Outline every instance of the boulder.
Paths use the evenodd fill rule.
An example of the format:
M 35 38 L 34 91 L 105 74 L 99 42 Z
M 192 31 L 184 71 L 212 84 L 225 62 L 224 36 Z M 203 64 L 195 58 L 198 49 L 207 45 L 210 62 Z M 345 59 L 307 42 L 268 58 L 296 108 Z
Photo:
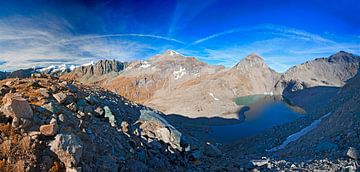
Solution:
M 69 104 L 73 102 L 73 96 L 70 95 L 62 92 L 60 92 L 53 95 L 53 97 L 61 104 Z
M 99 115 L 97 116 L 103 116 L 104 114 L 105 113 L 103 108 L 99 107 L 98 107 L 93 111 L 97 114 Z
M 53 136 L 57 134 L 59 128 L 57 123 L 56 119 L 52 118 L 54 119 L 51 119 L 50 124 L 46 125 L 44 125 L 40 126 L 40 130 L 41 134 L 45 135 L 46 136 Z
M 14 118 L 24 118 L 28 119 L 33 117 L 33 112 L 29 104 L 21 95 L 11 93 L 7 93 L 9 94 L 6 94 L 2 101 L 3 101 L 4 106 L 3 106 L 2 110 L 5 115 L 10 116 Z
M 94 95 L 90 94 L 89 96 L 85 98 L 88 102 L 92 105 L 98 104 L 100 102 L 98 98 Z
M 83 145 L 81 139 L 77 136 L 73 134 L 57 134 L 55 138 L 50 144 L 50 150 L 53 151 L 64 164 L 66 168 L 76 167 L 80 161 L 82 155 Z
M 109 124 L 110 122 L 111 126 L 115 127 L 115 121 L 116 123 L 115 117 L 112 113 L 109 107 L 107 106 L 104 107 L 105 114 L 105 118 L 108 118 L 109 120 Z
M 353 147 L 349 147 L 349 149 L 348 149 L 346 154 L 347 156 L 348 157 L 352 159 L 357 160 L 358 158 L 358 151 Z
M 222 154 L 222 152 L 214 145 L 209 142 L 207 142 L 204 148 L 204 154 L 211 157 L 220 157 Z
M 261 158 L 263 159 L 257 160 L 251 160 L 250 162 L 253 166 L 257 167 L 261 167 L 267 165 L 269 163 L 269 159 L 265 157 Z
M 39 88 L 38 91 L 40 94 L 46 98 L 47 98 L 51 95 L 49 95 L 49 91 L 45 88 Z
M 171 125 L 163 118 L 158 114 L 152 111 L 148 110 L 140 110 L 141 115 L 140 116 L 138 122 L 140 123 L 141 135 L 160 140 L 171 145 L 172 148 L 182 151 L 182 149 L 181 144 L 180 146 L 182 134 Z
M 121 124 L 121 129 L 124 133 L 128 133 L 129 129 L 129 125 L 126 121 L 122 121 Z
M 0 95 L 4 95 L 10 92 L 11 90 L 11 88 L 10 87 L 6 85 L 2 85 L 0 89 Z

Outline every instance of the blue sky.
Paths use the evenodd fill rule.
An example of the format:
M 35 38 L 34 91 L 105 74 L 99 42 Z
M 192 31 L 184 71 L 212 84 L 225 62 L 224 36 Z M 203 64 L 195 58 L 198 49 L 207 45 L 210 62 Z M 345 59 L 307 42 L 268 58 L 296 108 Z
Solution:
M 11 70 L 35 66 L 45 66 L 53 64 L 80 64 L 105 58 L 126 61 L 138 59 L 144 59 L 169 49 L 173 49 L 185 55 L 192 56 L 211 64 L 220 64 L 230 67 L 234 65 L 248 54 L 255 52 L 264 58 L 268 65 L 281 73 L 293 65 L 318 57 L 328 56 L 338 51 L 343 50 L 356 54 L 360 54 L 360 2 L 356 0 L 320 1 L 271 1 L 211 0 L 153 0 L 97 0 L 31 0 L 1 0 L 0 5 L 0 70 Z

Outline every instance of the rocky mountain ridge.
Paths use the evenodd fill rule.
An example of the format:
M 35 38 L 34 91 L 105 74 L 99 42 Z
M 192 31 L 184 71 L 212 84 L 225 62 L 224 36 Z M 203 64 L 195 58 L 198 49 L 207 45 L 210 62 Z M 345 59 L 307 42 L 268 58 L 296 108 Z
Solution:
M 103 81 L 97 83 L 102 87 L 107 88 L 131 100 L 139 102 L 160 110 L 168 114 L 182 114 L 191 117 L 200 117 L 223 116 L 234 117 L 237 111 L 240 107 L 233 102 L 233 99 L 242 96 L 258 94 L 275 94 L 288 96 L 292 100 L 292 93 L 308 88 L 323 86 L 326 87 L 339 87 L 345 84 L 345 81 L 355 75 L 359 67 L 360 57 L 355 55 L 341 51 L 327 58 L 319 58 L 291 68 L 284 73 L 280 74 L 268 67 L 262 58 L 255 54 L 251 54 L 242 60 L 232 68 L 225 68 L 222 66 L 212 66 L 197 60 L 193 57 L 186 57 L 172 50 L 168 50 L 162 54 L 157 55 L 144 61 L 136 61 L 128 64 L 126 68 L 120 73 L 104 74 L 99 77 L 93 77 L 93 79 L 83 79 L 88 77 L 79 76 L 74 77 L 76 73 L 83 73 L 78 70 L 62 76 L 63 79 L 75 79 L 83 83 L 89 84 L 99 81 Z M 308 104 L 303 107 L 309 108 Z

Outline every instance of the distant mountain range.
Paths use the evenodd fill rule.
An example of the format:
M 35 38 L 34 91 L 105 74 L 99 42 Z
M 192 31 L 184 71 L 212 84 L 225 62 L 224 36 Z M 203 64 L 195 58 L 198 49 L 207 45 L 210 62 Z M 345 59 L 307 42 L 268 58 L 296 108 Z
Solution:
M 310 91 L 319 88 L 341 87 L 358 72 L 360 57 L 347 52 L 341 51 L 327 58 L 318 58 L 293 67 L 283 73 L 279 73 L 268 67 L 262 58 L 255 54 L 250 54 L 230 69 L 223 66 L 209 65 L 192 57 L 186 57 L 172 50 L 168 50 L 162 54 L 156 55 L 144 61 L 122 62 L 114 60 L 101 60 L 97 62 L 79 66 L 69 65 L 51 66 L 44 68 L 37 68 L 23 69 L 12 72 L 0 72 L 0 79 L 17 77 L 22 78 L 29 77 L 33 74 L 46 74 L 68 80 L 75 80 L 85 84 L 94 84 L 115 92 L 133 101 L 139 102 L 169 114 L 180 114 L 192 117 L 210 117 L 217 116 L 234 117 L 240 106 L 234 103 L 234 99 L 241 96 L 261 94 L 276 95 L 283 95 L 292 102 L 310 111 L 316 105 L 323 105 L 330 99 L 334 91 Z M 309 100 L 302 99 L 300 94 L 309 96 Z M 317 100 L 324 98 L 322 102 Z
M 278 73 L 267 66 L 263 59 L 255 54 L 251 54 L 242 60 L 232 68 L 226 68 L 222 66 L 213 66 L 200 61 L 193 57 L 186 57 L 172 50 L 169 50 L 161 54 L 154 56 L 145 61 L 136 61 L 129 63 L 124 63 L 115 61 L 103 60 L 92 65 L 79 67 L 72 71 L 61 76 L 62 79 L 76 80 L 86 84 L 95 84 L 113 91 L 131 100 L 145 104 L 169 114 L 182 114 L 191 117 L 201 117 L 224 116 L 233 117 L 239 108 L 233 101 L 236 97 L 257 94 L 271 94 L 283 95 L 291 99 L 292 95 L 307 88 L 322 87 L 340 87 L 344 85 L 346 81 L 355 75 L 359 68 L 360 57 L 347 52 L 341 51 L 327 58 L 318 58 L 293 67 L 283 73 Z M 305 107 L 309 107 L 306 103 L 302 102 Z M 318 94 L 318 98 L 324 95 Z

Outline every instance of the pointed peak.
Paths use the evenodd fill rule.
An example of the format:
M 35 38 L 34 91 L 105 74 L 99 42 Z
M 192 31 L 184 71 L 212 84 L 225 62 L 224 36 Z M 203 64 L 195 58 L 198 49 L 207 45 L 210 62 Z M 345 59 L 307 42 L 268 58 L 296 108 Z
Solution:
M 267 67 L 267 66 L 264 60 L 259 56 L 255 53 L 251 53 L 234 66 L 234 68 L 242 68 L 246 67 L 244 68 L 253 67 Z
M 260 61 L 264 61 L 263 58 L 262 58 L 254 52 L 255 53 L 252 53 L 245 57 L 245 60 Z
M 328 59 L 329 62 L 346 61 L 348 62 L 353 61 L 353 60 L 358 58 L 358 56 L 352 54 L 344 51 L 340 51 L 330 56 Z
M 338 52 L 331 56 L 347 55 L 352 55 L 352 54 L 345 51 L 342 51 L 342 50 Z
M 167 50 L 163 53 L 163 55 L 172 56 L 184 56 L 179 53 L 173 50 L 169 49 Z

